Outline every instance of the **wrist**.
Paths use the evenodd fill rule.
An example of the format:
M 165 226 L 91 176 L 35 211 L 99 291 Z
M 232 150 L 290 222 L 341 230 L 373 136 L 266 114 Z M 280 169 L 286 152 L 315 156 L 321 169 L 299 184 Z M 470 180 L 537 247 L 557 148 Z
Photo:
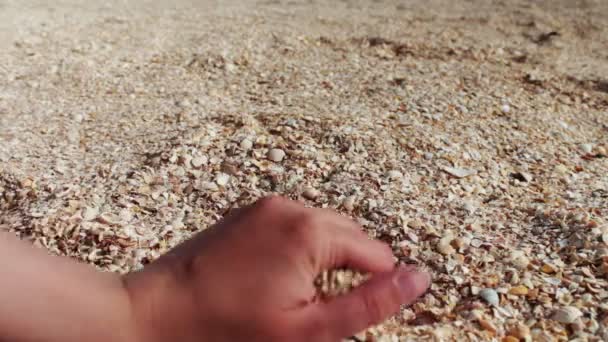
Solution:
M 194 320 L 196 316 L 193 310 L 192 299 L 187 297 L 190 292 L 178 281 L 174 271 L 165 265 L 155 264 L 149 266 L 144 270 L 123 276 L 122 280 L 128 297 L 131 316 L 130 324 L 133 332 L 134 341 L 140 342 L 188 341 L 187 337 L 182 334 L 193 330 L 195 326 Z

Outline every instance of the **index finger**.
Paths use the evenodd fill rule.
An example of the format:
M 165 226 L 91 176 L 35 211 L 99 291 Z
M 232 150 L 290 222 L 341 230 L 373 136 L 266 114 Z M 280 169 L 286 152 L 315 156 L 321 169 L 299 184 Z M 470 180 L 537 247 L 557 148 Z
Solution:
M 375 273 L 379 273 L 391 271 L 394 267 L 394 257 L 390 247 L 386 244 L 377 240 L 371 240 L 358 223 L 348 218 L 333 211 L 325 209 L 308 209 L 315 211 L 315 215 L 321 227 L 327 231 L 325 235 L 330 243 L 324 244 L 328 250 L 322 252 L 322 260 L 319 260 L 319 271 L 345 266 L 351 268 L 361 271 Z

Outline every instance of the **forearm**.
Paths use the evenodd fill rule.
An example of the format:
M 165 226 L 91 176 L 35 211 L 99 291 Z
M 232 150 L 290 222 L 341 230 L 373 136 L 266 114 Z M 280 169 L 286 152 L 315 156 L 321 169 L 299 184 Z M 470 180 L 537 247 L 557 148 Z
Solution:
M 79 264 L 66 258 L 52 256 L 6 233 L 0 232 L 0 341 L 46 341 L 50 342 L 93 341 L 135 341 L 129 297 L 118 275 L 99 272 L 87 265 Z

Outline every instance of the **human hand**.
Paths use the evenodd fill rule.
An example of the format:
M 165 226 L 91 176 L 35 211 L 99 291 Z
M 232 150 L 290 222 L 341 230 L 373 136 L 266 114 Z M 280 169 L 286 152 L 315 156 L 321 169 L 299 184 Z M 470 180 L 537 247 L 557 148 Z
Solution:
M 430 282 L 429 274 L 406 268 L 394 268 L 393 256 L 389 247 L 380 242 L 369 239 L 356 223 L 329 210 L 305 208 L 302 204 L 278 197 L 269 197 L 230 215 L 213 227 L 204 231 L 147 267 L 143 271 L 125 276 L 125 284 L 130 294 L 133 311 L 142 341 L 265 341 L 336 341 L 359 332 L 398 311 L 401 304 L 409 304 L 425 292 Z M 348 294 L 325 301 L 317 298 L 314 280 L 321 271 L 343 266 L 372 273 L 372 278 Z

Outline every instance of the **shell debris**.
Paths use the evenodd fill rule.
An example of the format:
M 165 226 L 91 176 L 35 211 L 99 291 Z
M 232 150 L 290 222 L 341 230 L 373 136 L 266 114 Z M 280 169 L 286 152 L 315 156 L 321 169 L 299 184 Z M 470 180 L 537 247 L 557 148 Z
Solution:
M 420 266 L 433 273 L 434 285 L 420 300 L 359 335 L 361 341 L 473 340 L 580 341 L 608 340 L 608 154 L 608 71 L 605 54 L 608 11 L 605 1 L 587 1 L 574 12 L 569 0 L 538 1 L 521 12 L 521 1 L 502 1 L 501 6 L 488 6 L 486 1 L 354 1 L 224 1 L 209 7 L 210 1 L 158 0 L 144 11 L 134 10 L 127 2 L 111 0 L 100 19 L 98 1 L 80 1 L 78 6 L 55 3 L 52 16 L 40 1 L 2 1 L 0 17 L 12 18 L 21 25 L 0 25 L 0 47 L 0 230 L 8 230 L 56 254 L 77 258 L 106 271 L 124 273 L 140 269 L 195 233 L 214 224 L 226 213 L 274 193 L 303 203 L 307 206 L 335 210 L 355 221 L 368 237 L 381 240 L 391 248 L 398 263 Z M 316 285 L 321 294 L 344 294 L 365 278 L 352 270 L 326 271 Z M 161 16 L 164 22 L 156 28 L 147 24 Z M 69 26 L 58 19 L 69 16 Z

